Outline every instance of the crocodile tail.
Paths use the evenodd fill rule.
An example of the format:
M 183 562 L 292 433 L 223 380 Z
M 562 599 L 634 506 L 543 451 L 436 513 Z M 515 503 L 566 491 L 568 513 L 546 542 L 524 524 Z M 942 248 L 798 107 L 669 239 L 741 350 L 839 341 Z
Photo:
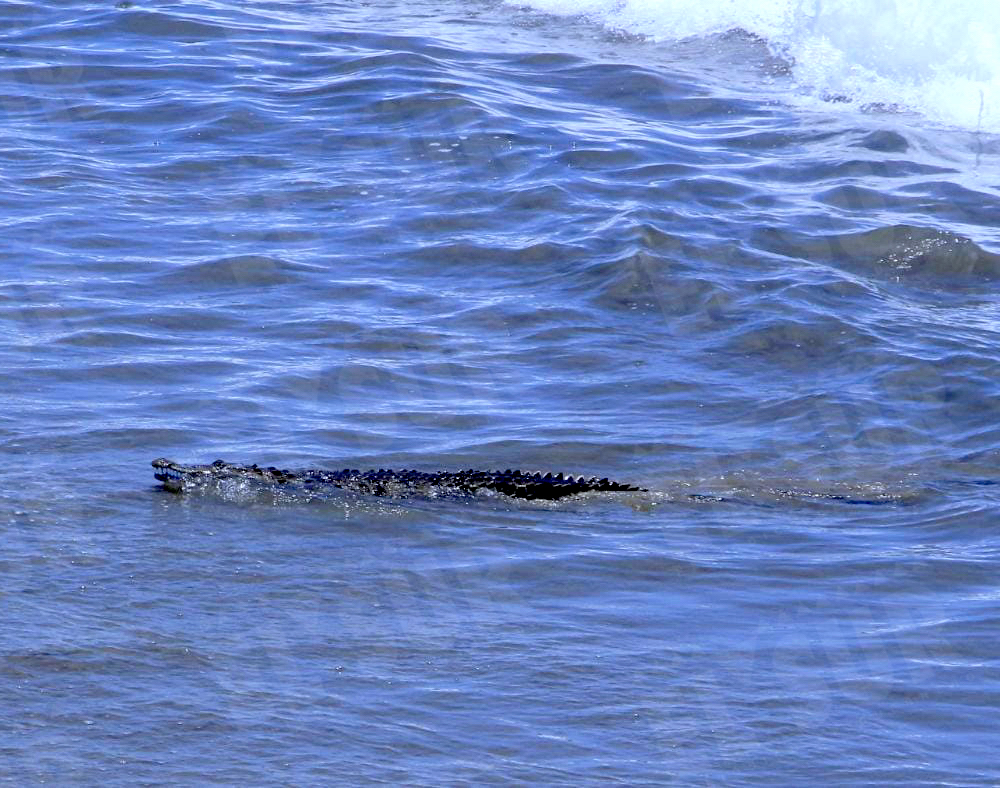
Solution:
M 557 500 L 567 496 L 590 491 L 627 491 L 642 492 L 643 488 L 594 477 L 590 479 L 569 477 L 563 478 L 561 473 L 554 477 L 550 474 L 543 476 L 536 474 L 497 479 L 486 485 L 498 492 L 519 498 L 535 500 Z

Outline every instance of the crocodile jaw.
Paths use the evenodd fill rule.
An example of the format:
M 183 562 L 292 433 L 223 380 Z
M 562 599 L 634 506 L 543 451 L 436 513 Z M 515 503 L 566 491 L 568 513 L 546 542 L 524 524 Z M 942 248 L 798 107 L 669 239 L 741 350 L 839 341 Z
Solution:
M 161 482 L 164 488 L 172 492 L 181 492 L 186 482 L 204 481 L 215 475 L 218 469 L 208 465 L 184 465 L 163 458 L 159 458 L 150 463 L 154 469 L 154 478 Z

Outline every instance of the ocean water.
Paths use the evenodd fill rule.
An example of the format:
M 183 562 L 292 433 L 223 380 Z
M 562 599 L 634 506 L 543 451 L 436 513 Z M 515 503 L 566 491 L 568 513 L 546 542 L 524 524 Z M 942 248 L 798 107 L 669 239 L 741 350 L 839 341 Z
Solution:
M 1000 784 L 1000 426 L 1000 26 L 995 3 L 857 0 L 500 2 L 489 0 L 20 2 L 0 5 L 0 530 L 0 781 L 6 784 L 585 785 Z M 177 496 L 157 488 L 148 463 L 157 457 L 301 467 L 523 468 L 609 476 L 650 490 L 541 503 L 492 498 L 301 497 L 260 486 Z

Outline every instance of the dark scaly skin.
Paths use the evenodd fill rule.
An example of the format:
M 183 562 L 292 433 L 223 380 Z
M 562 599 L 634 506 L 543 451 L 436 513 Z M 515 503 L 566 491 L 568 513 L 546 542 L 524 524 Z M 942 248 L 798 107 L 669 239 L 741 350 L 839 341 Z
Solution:
M 361 471 L 352 469 L 333 471 L 314 469 L 291 471 L 268 467 L 232 464 L 217 460 L 210 465 L 184 465 L 162 458 L 152 461 L 155 477 L 168 490 L 179 493 L 187 485 L 198 485 L 224 479 L 250 479 L 273 484 L 294 484 L 309 490 L 329 486 L 374 495 L 409 495 L 440 491 L 470 495 L 483 488 L 522 499 L 555 500 L 574 494 L 591 491 L 646 491 L 642 488 L 595 477 L 589 478 L 524 472 L 517 470 L 496 471 L 468 470 L 449 472 L 429 472 L 385 469 Z

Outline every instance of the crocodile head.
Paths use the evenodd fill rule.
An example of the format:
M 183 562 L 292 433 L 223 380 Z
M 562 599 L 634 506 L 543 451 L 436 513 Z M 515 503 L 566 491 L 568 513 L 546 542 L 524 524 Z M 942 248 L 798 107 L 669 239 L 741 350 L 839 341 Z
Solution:
M 154 472 L 154 477 L 163 484 L 164 488 L 173 491 L 180 491 L 186 483 L 204 482 L 218 475 L 220 469 L 214 465 L 185 465 L 171 461 L 165 458 L 159 458 L 151 462 Z
M 253 466 L 235 465 L 219 460 L 207 465 L 186 465 L 163 458 L 159 458 L 151 462 L 154 472 L 154 477 L 163 484 L 164 489 L 174 492 L 179 492 L 187 486 L 206 484 L 215 481 L 237 476 L 246 477 L 257 477 L 263 480 L 270 477 L 269 471 Z

